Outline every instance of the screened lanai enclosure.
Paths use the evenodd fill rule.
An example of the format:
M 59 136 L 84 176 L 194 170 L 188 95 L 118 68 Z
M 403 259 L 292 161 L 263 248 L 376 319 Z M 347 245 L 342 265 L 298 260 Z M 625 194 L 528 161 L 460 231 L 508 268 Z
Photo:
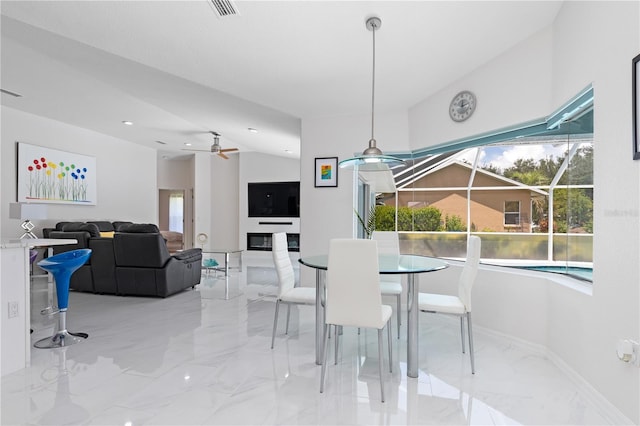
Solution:
M 365 165 L 358 170 L 357 211 L 355 223 L 359 237 L 365 237 L 373 230 L 394 230 L 400 232 L 401 252 L 462 260 L 466 255 L 466 242 L 469 235 L 479 235 L 482 240 L 482 263 L 563 273 L 591 282 L 593 263 L 593 221 L 594 199 L 593 164 L 594 149 L 593 132 L 593 90 L 588 88 L 564 107 L 544 119 L 496 132 L 413 152 L 403 156 L 404 164 L 385 166 Z

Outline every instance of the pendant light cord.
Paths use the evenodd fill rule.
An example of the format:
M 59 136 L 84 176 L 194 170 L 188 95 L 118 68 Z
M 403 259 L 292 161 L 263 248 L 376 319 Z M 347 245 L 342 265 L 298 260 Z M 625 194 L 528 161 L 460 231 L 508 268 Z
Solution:
M 372 110 L 371 123 L 371 138 L 369 146 L 375 146 L 376 142 L 374 136 L 374 112 L 375 90 L 375 70 L 376 60 L 375 55 L 376 51 L 375 44 L 375 34 L 377 27 L 376 23 L 372 23 L 373 43 L 373 52 L 372 59 L 373 57 L 372 78 L 372 105 L 371 112 Z

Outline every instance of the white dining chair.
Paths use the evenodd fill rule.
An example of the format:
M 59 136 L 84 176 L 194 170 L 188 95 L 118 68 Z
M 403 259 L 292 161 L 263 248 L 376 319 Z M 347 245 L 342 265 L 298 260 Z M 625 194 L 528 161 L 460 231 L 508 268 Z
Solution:
M 396 296 L 397 338 L 400 339 L 400 330 L 402 313 L 401 306 L 402 284 L 402 275 L 398 274 L 380 274 L 380 281 L 381 294 L 384 296 Z M 389 231 L 374 231 L 371 238 L 378 242 L 378 252 L 381 254 L 388 254 L 398 256 L 400 255 L 398 232 Z
M 467 257 L 462 272 L 458 281 L 458 296 L 427 293 L 419 293 L 419 310 L 423 312 L 448 314 L 455 315 L 460 317 L 460 321 L 462 345 L 462 352 L 465 353 L 464 319 L 466 318 L 468 330 L 469 348 L 472 374 L 475 374 L 474 355 L 472 325 L 471 313 L 472 309 L 471 300 L 471 292 L 476 277 L 480 259 L 481 243 L 481 239 L 476 236 L 470 236 L 467 245 Z
M 282 232 L 272 234 L 272 254 L 278 278 L 278 292 L 276 304 L 271 345 L 271 349 L 273 349 L 278 320 L 279 308 L 281 303 L 286 303 L 288 307 L 285 334 L 288 334 L 291 304 L 315 304 L 316 297 L 315 292 L 315 288 L 295 286 L 295 276 L 288 250 L 288 246 L 286 233 Z
M 320 391 L 322 393 L 324 389 L 328 348 L 328 332 L 331 325 L 335 327 L 334 334 L 335 338 L 336 362 L 340 334 L 337 327 L 374 328 L 378 330 L 378 354 L 380 381 L 381 401 L 384 402 L 383 358 L 383 346 L 382 329 L 387 326 L 389 356 L 389 370 L 392 371 L 392 358 L 391 331 L 388 325 L 392 312 L 392 308 L 386 305 L 382 305 L 379 276 L 377 244 L 375 240 L 361 239 L 332 239 L 330 243 L 326 281 L 326 299 L 323 354 Z

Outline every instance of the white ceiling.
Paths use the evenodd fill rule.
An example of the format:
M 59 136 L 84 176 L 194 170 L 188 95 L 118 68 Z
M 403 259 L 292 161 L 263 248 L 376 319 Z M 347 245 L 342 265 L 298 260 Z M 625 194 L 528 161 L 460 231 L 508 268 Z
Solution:
M 222 148 L 236 146 L 242 151 L 258 151 L 278 155 L 299 156 L 300 120 L 306 117 L 370 113 L 372 35 L 365 27 L 366 18 L 375 14 L 382 19 L 382 28 L 376 32 L 376 111 L 405 110 L 457 80 L 552 23 L 563 2 L 554 1 L 235 1 L 238 16 L 219 18 L 207 0 L 182 1 L 0 1 L 2 17 L 1 88 L 24 95 L 18 99 L 2 94 L 2 104 L 153 147 L 160 150 L 181 152 L 185 142 L 193 142 L 194 148 L 207 149 L 212 142 L 208 130 L 220 132 Z M 123 126 L 122 120 L 134 121 L 134 126 Z M 249 126 L 260 130 L 257 134 L 248 132 Z

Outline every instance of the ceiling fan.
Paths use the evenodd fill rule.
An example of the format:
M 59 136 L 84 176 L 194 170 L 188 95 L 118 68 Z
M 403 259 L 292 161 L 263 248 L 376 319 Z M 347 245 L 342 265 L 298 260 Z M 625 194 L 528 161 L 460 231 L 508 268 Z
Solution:
M 216 154 L 221 157 L 225 159 L 230 158 L 224 152 L 231 152 L 238 151 L 238 148 L 232 148 L 222 149 L 219 142 L 220 134 L 216 132 L 210 131 L 214 138 L 214 142 L 211 146 L 209 150 L 183 149 L 189 151 L 206 152 L 210 152 Z

